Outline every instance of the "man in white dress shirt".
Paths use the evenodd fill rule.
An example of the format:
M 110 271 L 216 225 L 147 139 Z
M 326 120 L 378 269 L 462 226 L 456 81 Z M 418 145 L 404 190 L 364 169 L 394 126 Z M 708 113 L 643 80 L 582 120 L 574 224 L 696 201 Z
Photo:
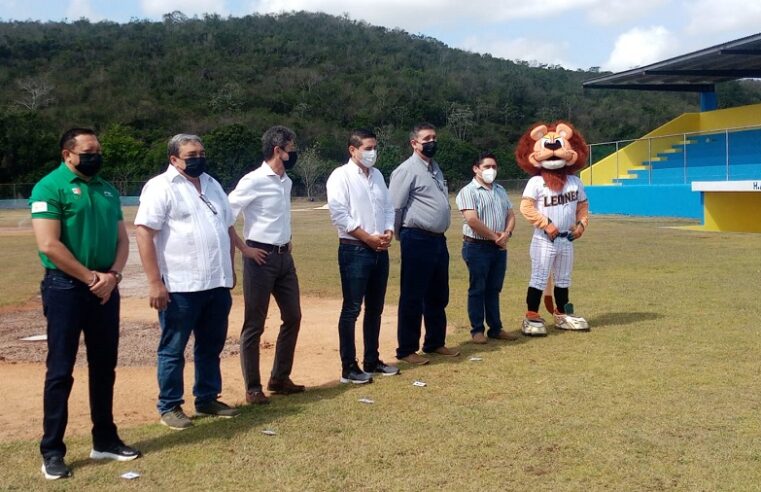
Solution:
M 148 181 L 142 190 L 139 208 L 135 219 L 137 243 L 143 267 L 149 283 L 149 306 L 158 310 L 161 332 L 158 350 L 158 370 L 159 398 L 157 406 L 163 424 L 175 430 L 186 429 L 193 424 L 182 408 L 184 388 L 183 383 L 184 353 L 191 331 L 194 335 L 195 384 L 193 388 L 196 413 L 231 418 L 240 413 L 217 399 L 222 391 L 220 357 L 227 335 L 228 317 L 232 302 L 230 290 L 235 284 L 233 268 L 234 248 L 232 240 L 234 219 L 226 196 L 220 184 L 205 172 L 205 151 L 199 136 L 178 133 L 168 143 L 169 166 L 166 171 Z
M 243 288 L 245 304 L 244 319 L 240 340 L 241 363 L 246 390 L 246 401 L 252 404 L 266 404 L 269 400 L 262 390 L 259 363 L 261 336 L 264 330 L 270 297 L 274 297 L 280 310 L 282 322 L 275 349 L 275 357 L 267 389 L 273 393 L 290 394 L 304 391 L 305 387 L 293 383 L 290 377 L 301 318 L 299 285 L 292 254 L 290 204 L 292 182 L 285 171 L 295 165 L 297 157 L 294 131 L 282 126 L 274 126 L 266 131 L 262 138 L 264 163 L 243 177 L 228 197 L 235 219 L 241 211 L 244 216 L 244 230 L 245 242 L 235 234 L 236 245 L 244 256 Z
M 343 303 L 338 324 L 340 352 L 342 366 L 341 383 L 363 384 L 372 382 L 372 374 L 391 376 L 399 373 L 398 368 L 385 364 L 379 357 L 379 335 L 389 270 L 388 248 L 393 238 L 394 212 L 383 176 L 374 166 L 377 156 L 377 136 L 368 130 L 359 129 L 352 132 L 348 144 L 350 159 L 346 164 L 333 170 L 327 182 L 328 204 L 332 221 L 338 230 L 339 240 L 338 257 L 343 296 Z M 363 371 L 359 367 L 356 357 L 355 338 L 355 325 L 364 299 L 363 337 L 364 345 Z

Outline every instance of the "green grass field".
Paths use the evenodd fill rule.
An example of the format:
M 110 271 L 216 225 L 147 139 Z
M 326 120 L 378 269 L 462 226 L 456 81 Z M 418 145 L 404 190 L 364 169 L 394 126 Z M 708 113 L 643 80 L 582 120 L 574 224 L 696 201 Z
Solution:
M 68 439 L 68 460 L 74 467 L 74 479 L 46 484 L 40 474 L 37 441 L 0 443 L 0 490 L 139 490 L 661 490 L 758 490 L 761 482 L 761 332 L 758 297 L 761 286 L 761 235 L 695 232 L 677 228 L 690 221 L 593 216 L 589 231 L 576 245 L 576 262 L 571 299 L 593 327 L 591 333 L 551 333 L 549 337 L 482 346 L 470 345 L 466 312 L 467 273 L 460 255 L 460 218 L 454 215 L 450 236 L 450 345 L 461 346 L 464 355 L 455 360 L 437 358 L 427 367 L 403 369 L 403 375 L 360 388 L 341 386 L 312 390 L 303 395 L 275 400 L 265 408 L 244 408 L 242 417 L 227 421 L 205 419 L 189 430 L 176 434 L 157 424 L 121 429 L 123 438 L 146 452 L 137 462 L 98 464 L 86 459 L 90 444 L 87 435 Z M 293 212 L 295 253 L 303 293 L 310 296 L 340 297 L 335 235 L 326 211 Z M 31 236 L 1 236 L 3 280 L 0 292 L 4 305 L 33 296 L 40 278 Z M 509 269 L 502 297 L 503 322 L 516 330 L 522 317 L 529 270 L 530 227 L 521 218 L 510 246 Z M 398 244 L 394 248 L 387 303 L 397 302 L 399 277 Z M 118 477 L 128 469 L 143 475 L 131 483 Z M 425 389 L 411 386 L 415 378 L 429 383 Z M 372 406 L 357 402 L 363 396 L 376 400 Z M 275 429 L 277 436 L 263 435 L 262 429 Z M 483 361 L 468 361 L 476 353 Z

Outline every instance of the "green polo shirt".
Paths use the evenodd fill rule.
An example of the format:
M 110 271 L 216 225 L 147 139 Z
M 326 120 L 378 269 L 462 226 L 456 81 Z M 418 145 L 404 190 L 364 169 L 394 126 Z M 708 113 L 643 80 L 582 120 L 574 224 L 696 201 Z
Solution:
M 40 180 L 35 186 L 29 199 L 33 219 L 38 218 L 59 220 L 61 227 L 60 240 L 81 264 L 92 270 L 106 271 L 112 266 L 116 255 L 118 236 L 118 224 L 123 218 L 118 190 L 107 182 L 96 176 L 87 181 L 79 177 L 62 162 L 60 166 Z M 57 268 L 47 256 L 40 252 L 39 255 L 45 268 L 55 269 Z

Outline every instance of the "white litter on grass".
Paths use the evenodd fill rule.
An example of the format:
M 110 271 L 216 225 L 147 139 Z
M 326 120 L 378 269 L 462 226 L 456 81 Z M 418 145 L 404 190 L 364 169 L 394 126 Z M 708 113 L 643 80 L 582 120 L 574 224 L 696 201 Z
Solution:
M 358 402 L 366 404 L 374 404 L 374 400 L 367 398 L 361 398 L 357 400 L 359 401 Z
M 469 358 L 469 361 L 483 361 L 483 357 L 473 356 Z
M 120 477 L 128 480 L 132 480 L 137 478 L 141 476 L 139 473 L 132 471 L 128 471 L 130 472 L 123 473 Z
M 276 435 L 276 431 L 270 429 L 266 429 L 261 431 L 263 435 L 264 434 L 270 436 L 274 436 Z
M 47 335 L 34 335 L 26 337 L 20 338 L 21 341 L 46 341 L 47 339 Z
M 426 387 L 427 385 L 428 384 L 422 381 L 417 380 L 412 383 L 413 386 L 422 387 Z

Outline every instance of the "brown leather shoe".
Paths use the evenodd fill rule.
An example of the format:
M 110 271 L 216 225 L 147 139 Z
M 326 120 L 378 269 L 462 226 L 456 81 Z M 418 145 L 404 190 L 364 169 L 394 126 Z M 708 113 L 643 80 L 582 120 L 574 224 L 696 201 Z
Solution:
M 500 340 L 514 341 L 519 339 L 519 336 L 516 334 L 508 332 L 504 330 L 502 330 L 494 337 L 490 337 L 492 338 Z
M 458 356 L 460 355 L 460 351 L 455 349 L 451 349 L 445 346 L 443 346 L 436 349 L 431 353 L 434 353 L 440 355 L 453 357 Z
M 260 405 L 269 403 L 269 398 L 261 391 L 246 391 L 246 402 L 253 405 Z
M 416 353 L 412 353 L 404 357 L 398 358 L 401 361 L 403 361 L 409 364 L 416 365 L 424 365 L 430 363 L 429 359 L 426 358 Z
M 282 380 L 278 380 L 270 379 L 268 383 L 267 389 L 272 392 L 280 394 L 287 395 L 303 392 L 305 391 L 305 386 L 296 384 L 289 378 Z
M 487 343 L 487 339 L 483 332 L 476 332 L 472 337 L 472 342 L 476 344 L 485 344 Z

